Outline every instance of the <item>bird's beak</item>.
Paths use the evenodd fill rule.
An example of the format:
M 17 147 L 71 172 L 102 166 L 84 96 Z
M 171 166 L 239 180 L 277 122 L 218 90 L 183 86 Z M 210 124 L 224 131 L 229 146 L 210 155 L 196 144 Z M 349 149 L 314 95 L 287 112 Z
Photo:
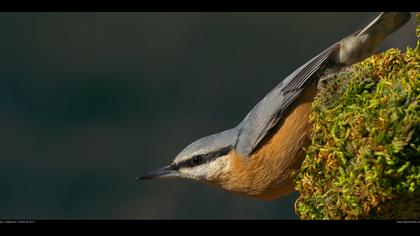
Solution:
M 138 180 L 154 179 L 161 178 L 165 178 L 174 177 L 178 176 L 178 171 L 174 169 L 172 165 L 169 165 L 159 169 L 137 177 Z

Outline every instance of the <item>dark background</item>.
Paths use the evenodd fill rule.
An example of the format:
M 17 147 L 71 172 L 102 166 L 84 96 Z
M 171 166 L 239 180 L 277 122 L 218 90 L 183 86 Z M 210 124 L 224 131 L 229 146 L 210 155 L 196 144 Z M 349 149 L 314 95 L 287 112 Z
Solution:
M 297 219 L 292 206 L 298 193 L 273 201 L 263 201 L 242 197 L 211 186 L 185 180 L 166 180 L 141 182 L 134 180 L 137 175 L 167 164 L 188 144 L 198 138 L 230 128 L 237 124 L 259 100 L 288 74 L 334 42 L 363 27 L 378 13 L 0 13 L 0 218 L 59 219 Z M 410 23 L 386 40 L 381 48 L 415 46 L 414 15 Z

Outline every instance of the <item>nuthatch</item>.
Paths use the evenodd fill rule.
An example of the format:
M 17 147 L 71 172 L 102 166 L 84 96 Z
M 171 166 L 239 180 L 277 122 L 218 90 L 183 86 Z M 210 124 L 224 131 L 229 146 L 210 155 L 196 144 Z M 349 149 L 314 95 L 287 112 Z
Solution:
M 317 92 L 320 78 L 327 68 L 338 67 L 343 67 L 360 61 L 371 55 L 384 39 L 407 22 L 410 18 L 410 13 L 392 12 L 382 13 L 363 29 L 354 33 L 334 44 L 303 65 L 288 76 L 261 100 L 236 127 L 219 133 L 204 137 L 192 143 L 179 153 L 171 164 L 160 169 L 137 178 L 146 179 L 177 177 L 192 179 L 219 186 L 227 190 L 262 199 L 272 199 L 289 194 L 294 190 L 291 172 L 300 168 L 305 155 L 304 149 L 308 146 L 311 126 L 309 119 L 311 104 Z

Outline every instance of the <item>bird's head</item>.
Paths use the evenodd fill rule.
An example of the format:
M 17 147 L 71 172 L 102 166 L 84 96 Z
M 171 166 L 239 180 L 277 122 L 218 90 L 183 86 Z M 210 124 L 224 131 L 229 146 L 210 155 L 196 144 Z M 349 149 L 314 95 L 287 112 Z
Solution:
M 175 158 L 171 164 L 138 177 L 140 179 L 174 178 L 174 177 L 191 179 L 206 182 L 218 182 L 228 173 L 230 168 L 229 161 L 230 155 L 237 136 L 236 130 L 232 129 L 220 133 L 204 137 L 192 143 L 182 150 Z

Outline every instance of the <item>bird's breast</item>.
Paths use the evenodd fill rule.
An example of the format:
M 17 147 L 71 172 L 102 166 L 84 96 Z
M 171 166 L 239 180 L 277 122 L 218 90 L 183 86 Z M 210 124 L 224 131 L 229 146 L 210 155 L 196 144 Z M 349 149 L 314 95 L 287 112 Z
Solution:
M 291 105 L 286 113 L 269 135 L 263 139 L 263 144 L 248 158 L 243 158 L 233 150 L 230 154 L 229 163 L 229 170 L 226 175 L 218 185 L 220 185 L 228 190 L 240 193 L 245 195 L 263 199 L 272 199 L 289 194 L 294 190 L 291 173 L 295 170 L 299 169 L 304 158 L 305 154 L 304 148 L 309 144 L 309 140 L 308 136 L 311 127 L 309 120 L 311 105 L 316 94 L 317 80 L 313 80 L 307 87 L 301 96 Z

